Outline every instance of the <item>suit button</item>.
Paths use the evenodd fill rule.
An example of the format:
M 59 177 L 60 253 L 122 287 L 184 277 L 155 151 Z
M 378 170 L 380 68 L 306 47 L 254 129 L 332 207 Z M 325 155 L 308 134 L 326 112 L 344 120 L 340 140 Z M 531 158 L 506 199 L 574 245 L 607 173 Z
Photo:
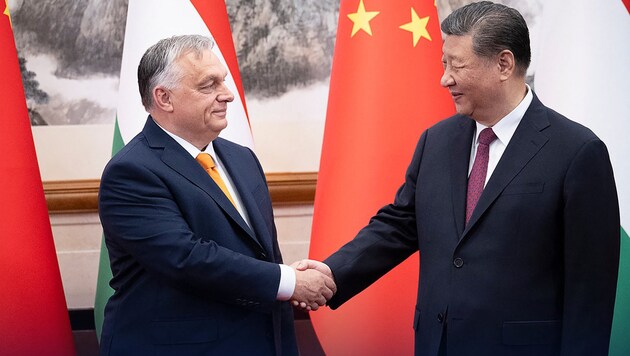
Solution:
M 444 315 L 442 313 L 438 313 L 437 318 L 438 322 L 441 323 L 444 321 Z
M 460 268 L 462 267 L 464 263 L 463 259 L 462 259 L 458 257 L 454 259 L 453 263 L 456 268 Z

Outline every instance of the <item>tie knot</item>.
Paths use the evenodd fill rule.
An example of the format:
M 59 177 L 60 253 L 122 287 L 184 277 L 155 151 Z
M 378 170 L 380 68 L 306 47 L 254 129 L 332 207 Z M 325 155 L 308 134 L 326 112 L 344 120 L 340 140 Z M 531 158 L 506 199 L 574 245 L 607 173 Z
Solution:
M 481 131 L 481 132 L 478 139 L 479 143 L 479 144 L 490 145 L 497 137 L 491 128 L 486 128 Z
M 196 158 L 197 161 L 205 170 L 214 169 L 215 165 L 215 163 L 211 155 L 207 153 L 206 153 L 201 152 Z

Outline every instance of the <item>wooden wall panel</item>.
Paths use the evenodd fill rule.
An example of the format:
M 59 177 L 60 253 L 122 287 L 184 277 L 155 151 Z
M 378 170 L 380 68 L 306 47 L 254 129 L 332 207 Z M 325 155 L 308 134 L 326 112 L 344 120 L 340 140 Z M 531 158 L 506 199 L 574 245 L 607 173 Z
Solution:
M 74 180 L 70 181 L 48 181 L 43 183 L 49 213 L 66 213 L 89 212 L 96 212 L 98 207 L 97 200 L 100 180 Z M 274 205 L 300 204 L 312 204 L 314 200 L 317 177 L 317 172 L 300 172 L 296 173 L 269 173 L 266 175 L 272 201 Z

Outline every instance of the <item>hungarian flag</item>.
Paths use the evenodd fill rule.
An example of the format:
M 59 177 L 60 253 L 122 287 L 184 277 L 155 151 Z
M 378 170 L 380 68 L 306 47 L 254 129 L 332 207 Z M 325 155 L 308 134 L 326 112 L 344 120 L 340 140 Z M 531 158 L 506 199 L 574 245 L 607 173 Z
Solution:
M 234 101 L 228 105 L 228 127 L 221 132 L 221 137 L 248 147 L 253 148 L 253 143 L 237 61 L 224 0 L 134 0 L 129 2 L 120 76 L 119 98 L 112 154 L 114 154 L 142 130 L 148 114 L 142 105 L 137 82 L 137 68 L 142 56 L 147 49 L 161 39 L 179 35 L 197 34 L 212 37 L 216 43 L 213 52 L 228 69 L 227 86 L 235 95 Z M 95 322 L 99 339 L 103 321 L 104 307 L 113 290 L 108 286 L 112 276 L 106 247 L 102 243 L 95 306 Z
M 380 207 L 392 202 L 397 190 L 403 182 L 406 169 L 411 160 L 414 149 L 423 131 L 438 121 L 454 114 L 454 106 L 448 92 L 439 85 L 443 72 L 441 57 L 442 40 L 435 2 L 428 0 L 341 0 L 333 64 L 321 161 L 316 192 L 312 233 L 309 257 L 318 260 L 324 259 L 354 237 Z M 332 355 L 359 354 L 364 355 L 413 354 L 413 314 L 418 285 L 418 258 L 416 254 L 337 310 L 321 309 L 311 315 L 315 330 L 326 353 Z
M 618 192 L 621 217 L 621 254 L 615 310 L 609 355 L 614 356 L 630 355 L 630 255 L 630 239 L 628 235 L 630 224 L 630 161 L 627 156 L 630 152 L 630 106 L 628 84 L 630 77 L 630 47 L 628 43 L 630 32 L 629 0 L 603 0 L 595 2 L 590 0 L 565 0 L 545 4 L 542 30 L 545 35 L 541 44 L 535 76 L 535 90 L 544 103 L 573 120 L 581 123 L 593 130 L 607 145 L 612 163 Z
M 0 291 L 0 353 L 10 355 L 74 355 L 75 351 L 53 238 L 29 120 L 16 49 L 12 32 L 8 6 L 6 0 L 0 11 L 0 76 L 4 82 L 0 86 L 0 117 L 3 122 L 0 131 L 0 142 L 2 146 L 2 168 L 0 172 Z

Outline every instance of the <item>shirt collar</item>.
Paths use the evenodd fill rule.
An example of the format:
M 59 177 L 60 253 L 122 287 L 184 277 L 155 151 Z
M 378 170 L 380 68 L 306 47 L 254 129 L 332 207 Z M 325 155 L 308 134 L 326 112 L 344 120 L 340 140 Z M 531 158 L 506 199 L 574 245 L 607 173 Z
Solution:
M 533 99 L 533 94 L 531 88 L 526 83 L 527 92 L 522 101 L 509 113 L 495 124 L 492 128 L 498 140 L 507 146 L 529 106 Z M 478 139 L 481 131 L 488 127 L 476 122 L 475 146 L 478 143 Z
M 192 144 L 184 139 L 168 131 L 162 127 L 154 120 L 157 126 L 159 127 L 167 134 L 172 138 L 183 148 L 195 159 L 200 153 L 204 152 L 209 154 L 216 160 L 217 157 L 214 150 L 212 141 L 209 143 L 203 151 L 200 150 Z

